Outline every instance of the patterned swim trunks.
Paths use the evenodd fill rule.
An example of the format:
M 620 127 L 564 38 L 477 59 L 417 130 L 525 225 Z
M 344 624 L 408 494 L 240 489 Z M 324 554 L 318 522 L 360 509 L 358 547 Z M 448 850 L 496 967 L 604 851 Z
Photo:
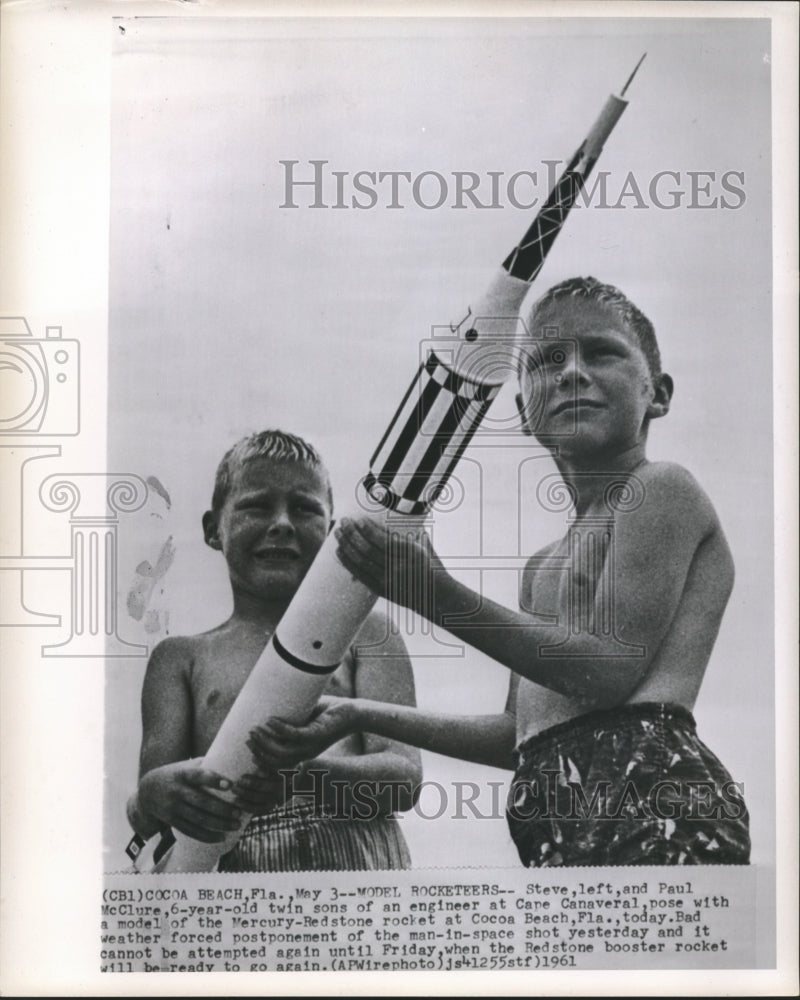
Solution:
M 750 851 L 749 818 L 741 790 L 714 754 L 698 739 L 692 714 L 680 706 L 645 703 L 589 713 L 552 727 L 523 742 L 517 749 L 518 765 L 506 808 L 509 827 L 523 863 L 529 867 L 570 866 L 714 864 L 748 864 Z
M 310 800 L 296 797 L 266 814 L 252 818 L 235 847 L 220 859 L 219 872 L 234 872 L 380 870 L 410 869 L 411 861 L 407 846 L 395 816 L 379 817 L 369 820 L 333 816 Z

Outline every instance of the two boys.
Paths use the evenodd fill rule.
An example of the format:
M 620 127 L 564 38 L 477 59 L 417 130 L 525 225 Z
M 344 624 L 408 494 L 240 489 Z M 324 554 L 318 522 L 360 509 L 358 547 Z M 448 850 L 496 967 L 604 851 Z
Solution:
M 691 714 L 733 584 L 733 561 L 713 507 L 692 476 L 678 465 L 647 461 L 648 424 L 669 412 L 673 382 L 662 370 L 653 327 L 619 290 L 589 278 L 562 282 L 536 303 L 529 325 L 533 340 L 521 351 L 519 404 L 522 430 L 549 449 L 575 507 L 567 535 L 531 557 L 522 576 L 519 612 L 499 606 L 451 577 L 426 539 L 389 546 L 389 533 L 368 520 L 344 521 L 336 528 L 341 563 L 364 585 L 412 609 L 510 668 L 512 674 L 506 712 L 493 716 L 463 718 L 411 708 L 410 677 L 376 667 L 374 682 L 383 695 L 372 698 L 363 684 L 347 691 L 348 699 L 327 698 L 308 726 L 298 728 L 273 718 L 251 736 L 251 751 L 263 772 L 320 754 L 362 732 L 391 741 L 384 752 L 405 776 L 419 764 L 399 748 L 407 743 L 476 762 L 517 767 L 507 812 L 511 832 L 525 866 L 747 863 L 749 856 L 748 816 L 740 791 L 713 753 L 698 739 Z M 206 518 L 206 541 L 227 555 L 235 599 L 234 617 L 216 632 L 159 646 L 144 682 L 145 732 L 139 793 L 130 812 L 135 827 L 164 822 L 197 836 L 229 829 L 222 805 L 196 802 L 205 781 L 184 757 L 203 754 L 324 535 L 325 511 L 296 552 L 270 552 L 241 528 L 252 483 L 246 475 L 238 490 Z M 156 703 L 169 689 L 185 720 L 165 742 Z M 269 798 L 268 777 L 255 778 L 236 792 L 263 804 Z M 286 470 L 275 463 L 259 471 L 260 481 L 283 481 Z M 266 572 L 257 563 L 262 557 L 298 563 Z M 411 582 L 422 564 L 434 586 L 416 589 Z M 322 482 L 303 483 L 306 493 L 319 497 Z

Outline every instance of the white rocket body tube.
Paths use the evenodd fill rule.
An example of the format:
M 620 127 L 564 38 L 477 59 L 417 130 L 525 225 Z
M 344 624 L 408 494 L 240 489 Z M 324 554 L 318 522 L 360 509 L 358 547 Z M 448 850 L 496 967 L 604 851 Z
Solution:
M 612 94 L 608 98 L 602 110 L 583 143 L 583 151 L 585 156 L 595 161 L 599 156 L 608 137 L 629 103 L 622 98 Z

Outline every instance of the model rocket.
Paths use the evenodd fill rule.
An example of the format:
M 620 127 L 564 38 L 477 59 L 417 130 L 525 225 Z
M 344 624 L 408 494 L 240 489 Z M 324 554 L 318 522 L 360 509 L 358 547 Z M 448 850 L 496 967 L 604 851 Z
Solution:
M 423 362 L 371 460 L 361 484 L 363 501 L 356 515 L 374 517 L 382 524 L 389 512 L 405 515 L 412 530 L 433 504 L 513 367 L 508 363 L 497 363 L 498 350 L 508 358 L 509 346 L 519 342 L 519 309 L 613 128 L 628 104 L 623 98 L 641 60 L 618 97 L 612 94 L 528 230 L 495 274 L 484 294 L 459 315 L 465 317 L 451 327 L 453 337 L 439 356 L 434 349 Z M 307 719 L 330 675 L 341 663 L 377 597 L 350 575 L 336 558 L 336 541 L 331 533 L 323 545 L 221 727 L 204 760 L 204 766 L 234 781 L 255 768 L 246 740 L 251 729 L 272 715 L 300 723 Z M 178 833 L 174 845 L 157 866 L 158 872 L 212 872 L 220 856 L 233 848 L 248 819 L 222 843 L 204 844 Z

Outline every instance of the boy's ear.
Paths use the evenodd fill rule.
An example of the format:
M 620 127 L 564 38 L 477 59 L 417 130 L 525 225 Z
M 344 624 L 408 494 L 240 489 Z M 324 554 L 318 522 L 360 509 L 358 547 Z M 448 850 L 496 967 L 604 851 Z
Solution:
M 217 513 L 212 510 L 204 512 L 202 519 L 203 530 L 205 543 L 210 547 L 218 551 L 222 551 L 222 543 L 219 534 L 219 529 Z
M 651 418 L 657 418 L 666 415 L 669 411 L 671 400 L 673 394 L 674 386 L 671 376 L 665 373 L 661 373 L 654 381 L 654 387 L 653 398 L 647 409 L 647 415 Z
M 516 405 L 520 420 L 520 426 L 524 435 L 529 436 L 532 434 L 527 420 L 525 404 L 521 393 L 517 393 L 515 397 Z

